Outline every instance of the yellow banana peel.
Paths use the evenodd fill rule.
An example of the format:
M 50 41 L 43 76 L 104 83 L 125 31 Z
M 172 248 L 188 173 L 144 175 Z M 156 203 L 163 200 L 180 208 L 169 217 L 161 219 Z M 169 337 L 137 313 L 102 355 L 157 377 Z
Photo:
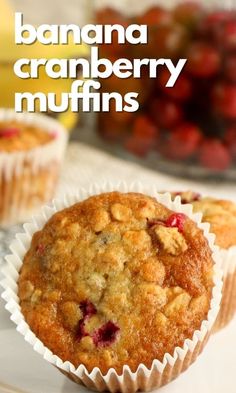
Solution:
M 89 52 L 87 45 L 83 44 L 77 45 L 74 44 L 71 36 L 67 45 L 43 45 L 37 41 L 32 45 L 16 45 L 14 42 L 14 11 L 11 7 L 7 0 L 0 0 L 0 62 L 11 62 L 23 57 L 28 58 L 61 58 L 80 57 L 84 57 L 88 56 Z

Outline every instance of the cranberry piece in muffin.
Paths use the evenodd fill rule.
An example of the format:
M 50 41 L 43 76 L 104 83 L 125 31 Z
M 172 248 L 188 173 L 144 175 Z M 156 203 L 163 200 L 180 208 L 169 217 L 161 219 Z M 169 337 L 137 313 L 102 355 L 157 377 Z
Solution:
M 235 251 L 232 251 L 236 245 L 236 204 L 231 201 L 207 197 L 201 197 L 201 195 L 193 191 L 173 192 L 172 194 L 174 198 L 178 194 L 181 198 L 182 203 L 192 203 L 194 213 L 202 213 L 202 221 L 210 224 L 210 231 L 215 234 L 216 238 L 215 242 L 220 248 L 223 257 L 222 260 L 222 267 L 224 274 L 223 296 L 222 297 L 221 308 L 214 327 L 215 331 L 223 328 L 231 321 L 236 311 L 236 305 L 235 301 L 236 297 L 236 290 L 235 281 L 236 277 L 235 260 Z
M 36 249 L 37 255 L 42 256 L 43 256 L 44 252 L 45 252 L 45 248 L 44 244 L 40 243 L 39 243 Z
M 170 215 L 167 220 L 163 220 L 163 221 L 157 219 L 151 220 L 148 221 L 148 226 L 151 227 L 155 226 L 156 225 L 162 225 L 166 227 L 178 228 L 179 232 L 182 232 L 184 228 L 184 224 L 186 219 L 186 217 L 184 214 L 180 213 L 175 213 L 171 215 Z
M 15 127 L 8 127 L 4 128 L 1 128 L 0 131 L 0 138 L 8 138 L 6 139 L 14 137 L 19 136 L 20 132 L 19 128 Z
M 112 344 L 116 339 L 117 334 L 119 331 L 120 330 L 119 327 L 112 322 L 110 321 L 108 321 L 108 322 L 96 331 L 95 331 L 93 336 L 93 340 L 96 346 L 106 346 Z
M 90 301 L 86 300 L 82 302 L 81 301 L 80 308 L 83 313 L 84 318 L 89 317 L 90 317 L 95 314 L 97 313 L 95 312 L 97 312 L 95 307 Z
M 76 330 L 76 338 L 78 341 L 79 342 L 81 341 L 83 337 L 85 337 L 89 335 L 85 330 L 85 320 L 84 318 L 79 321 L 78 326 Z
M 98 366 L 103 374 L 113 367 L 119 373 L 127 364 L 134 372 L 141 362 L 150 368 L 154 359 L 162 360 L 165 353 L 171 353 L 196 331 L 207 316 L 210 306 L 213 284 L 213 264 L 212 253 L 201 229 L 188 217 L 170 210 L 152 198 L 141 194 L 110 192 L 91 197 L 53 215 L 41 231 L 34 234 L 30 248 L 25 256 L 19 279 L 19 294 L 21 308 L 27 322 L 38 338 L 54 353 L 64 361 L 69 361 L 76 367 L 83 363 L 89 371 Z M 41 243 L 45 246 L 44 254 L 40 257 L 36 250 Z
M 81 302 L 79 307 L 82 312 L 83 316 L 81 320 L 79 320 L 78 325 L 76 329 L 76 337 L 79 342 L 83 337 L 90 335 L 86 332 L 85 328 L 85 324 L 86 320 L 90 318 L 91 316 L 96 314 L 97 311 L 95 307 L 89 300 L 86 300 Z
M 184 228 L 184 224 L 186 219 L 186 216 L 184 214 L 180 213 L 174 213 L 176 214 L 172 214 L 166 221 L 165 224 L 167 227 L 171 227 L 178 228 L 179 232 L 182 232 Z
M 21 123 L 17 121 L 11 121 L 7 122 L 0 122 L 0 151 L 8 153 L 26 151 L 33 149 L 46 144 L 55 139 L 54 135 L 46 132 L 42 129 L 25 123 Z

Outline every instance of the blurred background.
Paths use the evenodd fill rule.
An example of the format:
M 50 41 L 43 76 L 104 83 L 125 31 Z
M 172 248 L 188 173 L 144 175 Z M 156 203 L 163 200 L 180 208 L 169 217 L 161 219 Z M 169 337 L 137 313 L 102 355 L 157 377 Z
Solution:
M 69 23 L 81 24 L 81 25 L 86 23 L 90 16 L 90 3 L 92 7 L 92 0 L 67 0 L 66 3 L 60 0 L 46 1 L 48 0 L 41 0 L 39 4 L 34 3 L 30 0 L 10 0 L 11 4 L 15 7 L 16 11 L 23 12 L 25 17 L 29 22 L 33 24 L 38 25 L 45 23 L 52 24 Z
M 149 28 L 149 45 L 142 46 L 117 45 L 115 35 L 113 45 L 100 45 L 101 55 L 112 60 L 123 57 L 131 59 L 147 57 L 152 58 L 167 57 L 175 61 L 182 57 L 189 61 L 173 89 L 164 88 L 169 75 L 163 68 L 156 79 L 150 80 L 144 68 L 141 80 L 130 78 L 122 83 L 115 76 L 103 81 L 103 92 L 117 91 L 124 95 L 129 91 L 139 92 L 140 111 L 133 114 L 115 112 L 112 105 L 109 113 L 87 114 L 67 112 L 59 114 L 47 113 L 51 117 L 57 117 L 65 126 L 70 136 L 70 142 L 68 146 L 56 195 L 60 197 L 69 191 L 73 192 L 79 187 L 87 188 L 95 182 L 111 181 L 114 185 L 121 180 L 129 183 L 136 180 L 154 185 L 160 190 L 192 190 L 203 194 L 235 200 L 236 194 L 236 0 L 201 0 L 192 2 L 173 0 L 65 0 L 0 0 L 0 107 L 14 107 L 14 92 L 32 91 L 56 92 L 59 100 L 61 92 L 70 90 L 71 80 L 50 80 L 42 71 L 38 80 L 21 80 L 13 75 L 13 64 L 19 58 L 66 58 L 89 57 L 89 49 L 84 45 L 75 45 L 47 47 L 39 44 L 15 47 L 13 11 L 23 12 L 25 22 L 37 25 L 45 23 L 73 23 L 81 25 L 92 22 L 114 24 L 145 23 Z M 67 382 L 37 357 L 32 358 L 30 348 L 16 335 L 0 300 L 0 335 L 1 343 L 0 392 L 63 393 L 74 392 L 72 384 Z M 235 324 L 222 335 L 216 335 L 210 344 L 212 349 L 188 374 L 163 390 L 167 393 L 193 392 L 235 393 L 235 362 L 228 350 L 235 341 Z M 0 227 L 0 259 L 7 254 L 14 234 L 22 230 L 21 226 L 14 226 L 4 230 Z M 215 356 L 216 345 L 221 345 L 220 351 L 224 364 Z M 22 353 L 26 354 L 22 363 Z M 28 374 L 28 363 L 31 368 Z
M 79 140 L 127 160 L 133 161 L 149 168 L 179 176 L 202 179 L 235 181 L 236 177 L 236 4 L 234 0 L 228 1 L 210 0 L 206 1 L 150 0 L 139 2 L 131 0 L 114 0 L 111 5 L 110 0 L 67 0 L 66 3 L 59 0 L 52 1 L 42 0 L 38 3 L 27 0 L 0 0 L 1 8 L 1 35 L 6 38 L 1 41 L 0 70 L 0 85 L 1 89 L 0 106 L 13 106 L 15 91 L 56 91 L 60 100 L 60 92 L 69 90 L 71 82 L 67 80 L 50 80 L 42 71 L 39 80 L 21 80 L 13 75 L 12 68 L 13 62 L 20 57 L 49 57 L 67 58 L 83 56 L 89 56 L 89 50 L 84 45 L 76 46 L 71 45 L 50 47 L 39 45 L 16 48 L 12 42 L 13 24 L 11 17 L 12 10 L 24 12 L 25 22 L 37 25 L 44 23 L 75 23 L 81 25 L 92 22 L 103 23 L 119 23 L 125 26 L 131 23 L 146 23 L 149 27 L 149 42 L 147 46 L 117 45 L 115 34 L 113 45 L 100 45 L 100 54 L 112 60 L 122 57 L 133 58 L 155 58 L 166 57 L 175 61 L 181 57 L 189 61 L 173 89 L 164 88 L 170 72 L 164 69 L 159 72 L 157 80 L 150 80 L 144 68 L 141 80 L 129 78 L 124 85 L 115 76 L 102 81 L 102 92 L 117 91 L 124 95 L 129 91 L 139 92 L 140 109 L 139 113 L 116 113 L 112 104 L 109 113 L 79 115 L 68 111 L 57 116 L 71 132 L 71 138 Z

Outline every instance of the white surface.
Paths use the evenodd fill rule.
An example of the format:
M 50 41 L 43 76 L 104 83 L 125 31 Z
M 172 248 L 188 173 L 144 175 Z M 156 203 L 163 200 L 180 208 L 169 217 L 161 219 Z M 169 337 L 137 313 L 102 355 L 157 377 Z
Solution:
M 139 180 L 143 182 L 158 184 L 159 189 L 178 190 L 191 188 L 204 193 L 235 199 L 236 195 L 236 185 L 196 183 L 166 176 L 143 168 L 135 164 L 128 163 L 82 144 L 73 144 L 68 149 L 67 158 L 62 175 L 58 194 L 64 193 L 69 190 L 73 191 L 79 186 L 87 186 L 93 182 L 101 182 L 105 180 L 119 181 L 124 180 L 128 181 Z M 87 390 L 72 383 L 38 355 L 31 348 L 16 331 L 13 323 L 9 320 L 9 316 L 3 307 L 3 302 L 0 301 L 0 393 L 74 393 L 79 391 L 83 392 Z M 205 351 L 194 365 L 174 382 L 159 390 L 160 393 L 236 393 L 236 365 L 235 361 L 236 339 L 236 318 L 226 329 L 212 337 Z
M 181 178 L 173 177 L 158 172 L 154 170 L 145 169 L 141 166 L 133 163 L 116 158 L 106 153 L 81 143 L 74 143 L 69 146 L 59 189 L 59 194 L 75 188 L 79 186 L 83 186 L 87 187 L 91 182 L 101 182 L 111 180 L 112 182 L 125 180 L 126 181 L 133 181 L 137 180 L 146 183 L 158 185 L 159 190 L 173 190 L 178 191 L 191 189 L 206 195 L 215 195 L 216 197 L 229 198 L 236 201 L 236 184 L 200 182 L 185 180 Z

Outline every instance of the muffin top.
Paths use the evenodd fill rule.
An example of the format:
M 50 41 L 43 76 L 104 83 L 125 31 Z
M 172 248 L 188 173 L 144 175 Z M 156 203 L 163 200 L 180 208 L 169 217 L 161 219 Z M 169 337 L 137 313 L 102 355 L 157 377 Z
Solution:
M 194 212 L 201 212 L 203 215 L 202 221 L 210 223 L 211 231 L 216 235 L 216 244 L 222 248 L 227 249 L 232 246 L 236 246 L 236 204 L 231 201 L 206 197 L 202 197 L 198 194 L 194 192 L 190 191 L 179 193 L 174 193 L 174 195 L 180 195 L 181 197 L 182 203 L 192 203 Z
M 154 359 L 162 360 L 166 352 L 173 354 L 174 348 L 183 345 L 185 338 L 191 338 L 195 330 L 199 329 L 209 310 L 213 284 L 213 263 L 212 254 L 207 241 L 202 232 L 192 220 L 180 213 L 175 213 L 152 198 L 141 194 L 111 192 L 92 197 L 54 214 L 41 231 L 34 234 L 31 245 L 24 258 L 19 279 L 19 295 L 22 312 L 29 325 L 38 338 L 54 353 L 64 361 L 68 360 L 76 367 L 83 363 L 90 372 L 96 366 L 105 374 L 111 366 L 120 372 L 126 363 L 134 372 L 141 362 L 150 367 Z
M 22 122 L 12 121 L 7 121 L 5 122 L 0 122 L 0 152 L 7 152 L 7 153 L 30 150 L 37 147 L 48 143 L 54 139 L 56 135 L 52 133 L 45 132 L 45 130 L 39 127 L 36 127 Z

